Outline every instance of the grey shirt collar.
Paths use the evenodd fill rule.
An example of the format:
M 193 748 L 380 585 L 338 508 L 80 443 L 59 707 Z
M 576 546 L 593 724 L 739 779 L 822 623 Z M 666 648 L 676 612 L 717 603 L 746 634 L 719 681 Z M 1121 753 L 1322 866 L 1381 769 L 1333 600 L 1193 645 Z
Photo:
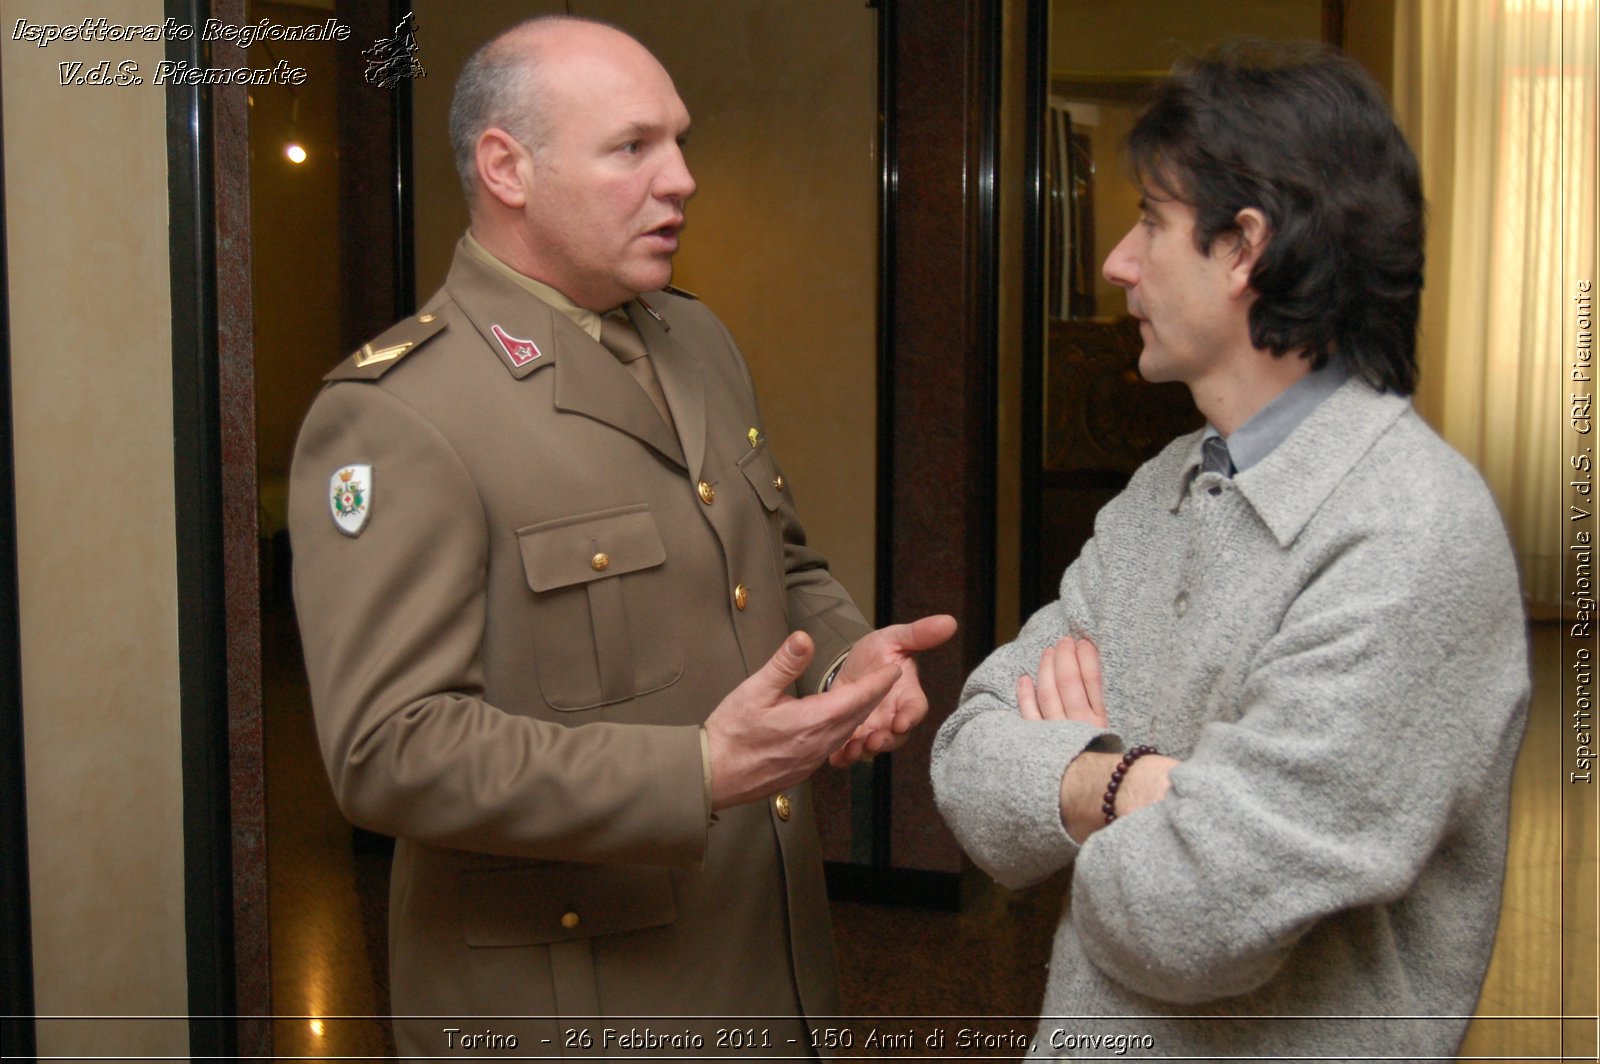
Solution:
M 1350 377 L 1352 371 L 1342 360 L 1334 359 L 1320 369 L 1306 374 L 1266 405 L 1225 440 L 1235 473 L 1243 472 L 1262 460 L 1290 435 L 1315 409 Z M 1202 435 L 1202 440 L 1221 434 L 1209 422 Z

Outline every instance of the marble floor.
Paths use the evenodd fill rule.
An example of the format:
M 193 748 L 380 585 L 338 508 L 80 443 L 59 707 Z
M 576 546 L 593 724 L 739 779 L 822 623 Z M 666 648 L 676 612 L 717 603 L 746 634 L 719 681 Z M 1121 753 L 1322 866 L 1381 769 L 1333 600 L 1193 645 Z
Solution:
M 316 751 L 292 619 L 279 610 L 265 616 L 269 857 L 275 1051 L 279 1056 L 312 1059 L 379 1057 L 393 1053 L 386 1026 L 387 987 L 384 973 L 387 857 L 377 848 L 359 845 L 335 808 Z M 1596 1059 L 1597 837 L 1600 784 L 1571 784 L 1563 774 L 1575 746 L 1555 683 L 1575 648 L 1560 646 L 1556 626 L 1535 627 L 1535 702 L 1514 782 L 1512 831 L 1504 905 L 1491 969 L 1461 1053 L 1462 1059 Z M 1060 879 L 1023 892 L 1007 892 L 974 873 L 963 912 L 945 913 L 844 902 L 835 903 L 836 934 L 846 1006 L 861 1017 L 947 1016 L 994 1031 L 1029 1030 L 1041 996 L 1050 937 L 1065 885 Z M 844 1055 L 866 1056 L 870 1052 L 857 1044 Z

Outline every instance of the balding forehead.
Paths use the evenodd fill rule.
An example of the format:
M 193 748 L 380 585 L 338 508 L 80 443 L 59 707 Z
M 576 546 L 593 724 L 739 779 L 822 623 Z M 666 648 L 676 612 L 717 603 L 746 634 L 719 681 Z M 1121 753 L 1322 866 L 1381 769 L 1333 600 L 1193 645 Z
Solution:
M 581 92 L 596 79 L 617 75 L 647 83 L 655 83 L 658 78 L 675 96 L 676 92 L 670 73 L 644 45 L 624 32 L 603 24 L 561 19 L 555 19 L 527 27 L 533 35 L 522 44 L 544 93 L 552 93 L 569 89 Z
M 575 18 L 556 16 L 530 20 L 508 30 L 491 44 L 491 52 L 507 54 L 530 52 L 540 60 L 549 61 L 563 55 L 609 55 L 642 53 L 655 59 L 642 44 L 625 32 L 606 24 Z

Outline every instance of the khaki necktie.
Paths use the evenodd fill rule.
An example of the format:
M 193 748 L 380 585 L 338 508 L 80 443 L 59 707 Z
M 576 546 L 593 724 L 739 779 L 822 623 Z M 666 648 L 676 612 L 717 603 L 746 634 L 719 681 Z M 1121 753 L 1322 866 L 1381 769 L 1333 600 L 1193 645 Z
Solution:
M 600 342 L 611 352 L 636 380 L 656 407 L 666 424 L 675 431 L 675 425 L 660 384 L 643 342 L 637 331 L 624 314 L 614 313 L 602 317 Z

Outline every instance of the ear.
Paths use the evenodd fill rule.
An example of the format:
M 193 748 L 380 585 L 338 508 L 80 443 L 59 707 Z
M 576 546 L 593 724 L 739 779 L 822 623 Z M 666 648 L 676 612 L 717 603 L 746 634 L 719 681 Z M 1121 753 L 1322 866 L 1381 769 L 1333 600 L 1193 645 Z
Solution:
M 1239 211 L 1235 217 L 1237 239 L 1229 251 L 1229 293 L 1236 299 L 1250 290 L 1250 277 L 1256 264 L 1264 253 L 1271 236 L 1270 226 L 1262 211 L 1255 207 L 1248 207 Z
M 475 159 L 478 178 L 485 194 L 506 207 L 515 210 L 521 210 L 528 200 L 531 169 L 523 166 L 528 159 L 528 152 L 521 143 L 502 129 L 492 127 L 484 132 L 478 140 Z

